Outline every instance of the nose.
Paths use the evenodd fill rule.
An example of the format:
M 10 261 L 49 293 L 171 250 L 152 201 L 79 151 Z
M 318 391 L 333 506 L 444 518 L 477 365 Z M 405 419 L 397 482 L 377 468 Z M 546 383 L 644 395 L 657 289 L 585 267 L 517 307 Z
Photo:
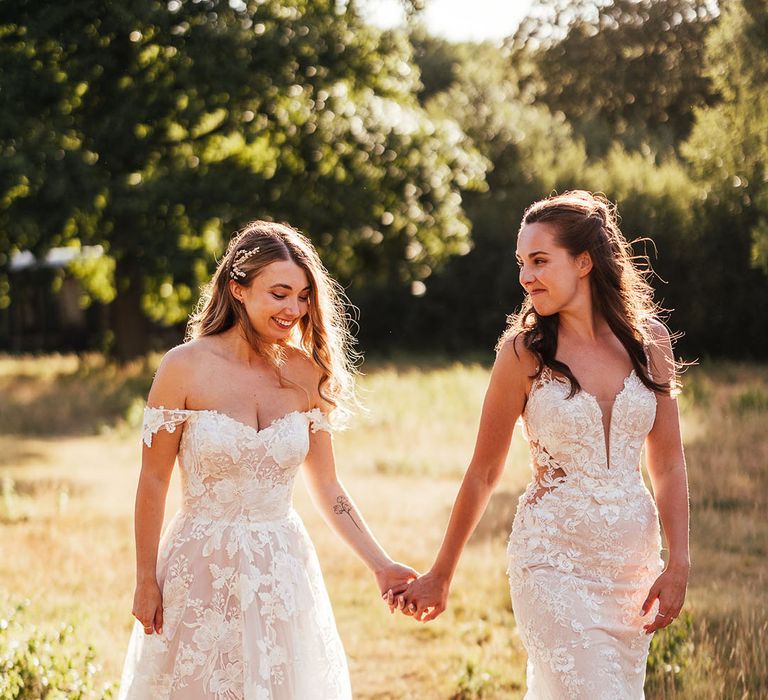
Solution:
M 529 266 L 523 264 L 520 269 L 519 275 L 519 279 L 520 283 L 523 287 L 526 287 L 533 283 L 535 276 Z
M 300 312 L 299 309 L 299 303 L 298 299 L 290 297 L 286 297 L 286 302 L 285 311 L 290 314 L 291 317 L 294 318 L 298 316 Z

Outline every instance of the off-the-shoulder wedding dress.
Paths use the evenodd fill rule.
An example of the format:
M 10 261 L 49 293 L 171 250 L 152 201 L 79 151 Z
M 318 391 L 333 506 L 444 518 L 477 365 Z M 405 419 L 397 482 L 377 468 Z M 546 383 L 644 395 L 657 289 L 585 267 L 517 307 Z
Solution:
M 179 453 L 184 503 L 165 531 L 158 554 L 157 577 L 163 596 L 164 621 L 162 634 L 146 635 L 138 621 L 132 633 L 118 700 L 292 700 L 302 699 L 347 700 L 351 695 L 347 663 L 313 545 L 291 504 L 294 478 L 309 449 L 309 430 L 330 429 L 326 416 L 317 409 L 291 412 L 260 431 L 214 410 L 173 410 L 146 408 L 143 437 L 147 447 L 160 429 L 172 432 L 183 424 Z

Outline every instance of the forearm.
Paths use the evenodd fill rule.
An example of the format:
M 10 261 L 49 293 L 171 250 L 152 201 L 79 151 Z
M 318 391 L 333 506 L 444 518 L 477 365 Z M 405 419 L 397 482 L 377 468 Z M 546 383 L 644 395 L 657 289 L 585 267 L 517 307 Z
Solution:
M 167 482 L 147 474 L 143 474 L 140 478 L 136 496 L 135 512 L 136 571 L 137 583 L 156 580 L 157 555 L 164 514 L 165 502 L 168 486 Z
M 360 512 L 351 499 L 341 483 L 336 480 L 311 484 L 311 491 L 316 505 L 327 522 L 333 529 L 361 559 L 372 572 L 381 571 L 391 560 L 377 541 L 365 522 Z
M 486 480 L 476 476 L 470 467 L 465 476 L 453 507 L 442 544 L 431 571 L 449 582 L 452 580 L 460 556 L 468 540 L 478 523 L 487 506 L 497 479 Z
M 685 466 L 681 464 L 658 475 L 653 480 L 654 492 L 661 522 L 669 549 L 669 557 L 668 566 L 686 568 L 690 565 L 689 548 L 689 505 L 687 476 Z

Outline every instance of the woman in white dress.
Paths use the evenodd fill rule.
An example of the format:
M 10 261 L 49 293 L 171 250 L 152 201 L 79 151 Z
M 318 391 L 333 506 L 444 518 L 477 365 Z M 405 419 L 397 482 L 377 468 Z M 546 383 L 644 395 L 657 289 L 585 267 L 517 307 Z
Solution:
M 374 573 L 381 591 L 402 590 L 417 572 L 391 560 L 374 538 L 336 475 L 330 430 L 354 403 L 352 356 L 341 290 L 329 277 L 309 240 L 287 225 L 254 221 L 232 240 L 190 325 L 189 341 L 167 353 L 156 374 L 145 411 L 143 456 L 135 512 L 137 579 L 133 608 L 136 621 L 126 658 L 119 695 L 120 700 L 293 700 L 308 699 L 339 700 L 351 698 L 348 668 L 314 549 L 291 503 L 294 478 L 302 464 L 310 492 L 327 521 Z M 183 504 L 160 539 L 168 482 L 177 456 L 182 476 Z
M 576 190 L 534 203 L 525 213 L 516 244 L 521 283 L 526 293 L 525 305 L 502 336 L 483 409 L 475 451 L 455 503 L 441 549 L 431 569 L 401 596 L 387 595 L 389 602 L 420 620 L 432 620 L 445 609 L 448 591 L 461 551 L 480 518 L 503 469 L 515 424 L 520 417 L 531 452 L 532 480 L 520 498 L 509 541 L 508 568 L 514 614 L 528 655 L 526 700 L 635 700 L 642 697 L 646 662 L 652 632 L 669 624 L 682 610 L 689 572 L 687 479 L 675 395 L 675 366 L 669 334 L 658 320 L 649 285 L 633 263 L 631 248 L 619 231 L 615 210 L 604 198 Z M 639 465 L 642 445 L 656 500 L 645 488 Z M 667 563 L 661 560 L 660 516 L 668 544 Z

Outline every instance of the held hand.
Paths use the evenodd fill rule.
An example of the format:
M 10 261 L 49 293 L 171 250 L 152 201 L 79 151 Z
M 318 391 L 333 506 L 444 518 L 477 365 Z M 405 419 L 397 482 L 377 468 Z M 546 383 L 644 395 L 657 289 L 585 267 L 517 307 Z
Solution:
M 655 600 L 659 601 L 658 612 L 654 620 L 644 625 L 645 633 L 650 634 L 669 625 L 680 614 L 685 598 L 689 571 L 687 567 L 669 567 L 659 576 L 652 586 L 647 597 L 642 606 L 642 616 L 646 615 L 651 608 Z
M 404 614 L 413 616 L 417 621 L 426 622 L 433 620 L 437 617 L 446 609 L 450 583 L 446 578 L 430 571 L 413 582 L 402 596 L 398 596 L 394 607 L 402 610 Z
M 391 602 L 395 596 L 400 594 L 407 589 L 408 585 L 419 576 L 418 572 L 411 568 L 398 562 L 390 561 L 388 565 L 381 569 L 374 572 L 382 597 L 386 601 L 390 604 L 390 611 L 393 612 Z
M 142 624 L 146 635 L 151 635 L 154 631 L 161 635 L 163 624 L 163 617 L 162 594 L 156 581 L 137 584 L 135 591 L 132 613 L 135 618 Z

